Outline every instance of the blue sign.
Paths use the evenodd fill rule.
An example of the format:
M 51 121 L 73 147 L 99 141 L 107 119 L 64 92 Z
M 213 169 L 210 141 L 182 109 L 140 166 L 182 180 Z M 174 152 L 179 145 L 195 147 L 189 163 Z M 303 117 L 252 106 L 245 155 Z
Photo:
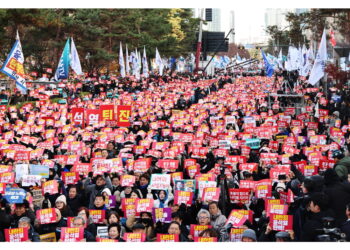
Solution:
M 29 170 L 31 175 L 39 175 L 43 177 L 41 178 L 49 178 L 49 167 L 45 165 L 36 165 L 30 164 L 29 166 Z
M 261 140 L 259 139 L 246 139 L 245 142 L 246 146 L 250 147 L 252 149 L 258 149 L 260 148 L 260 144 Z
M 12 204 L 19 203 L 23 203 L 26 197 L 26 192 L 24 189 L 18 188 L 6 188 L 5 192 L 4 197 L 8 202 Z

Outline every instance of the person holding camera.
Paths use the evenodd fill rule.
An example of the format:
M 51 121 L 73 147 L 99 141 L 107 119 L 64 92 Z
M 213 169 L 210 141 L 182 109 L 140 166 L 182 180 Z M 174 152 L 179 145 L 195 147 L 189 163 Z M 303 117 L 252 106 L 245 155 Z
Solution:
M 305 218 L 305 222 L 302 227 L 301 241 L 307 242 L 308 241 L 317 241 L 317 237 L 319 234 L 319 229 L 323 229 L 323 217 L 335 217 L 332 211 L 328 210 L 328 203 L 329 199 L 328 196 L 320 192 L 315 192 L 310 197 L 310 201 L 304 214 Z

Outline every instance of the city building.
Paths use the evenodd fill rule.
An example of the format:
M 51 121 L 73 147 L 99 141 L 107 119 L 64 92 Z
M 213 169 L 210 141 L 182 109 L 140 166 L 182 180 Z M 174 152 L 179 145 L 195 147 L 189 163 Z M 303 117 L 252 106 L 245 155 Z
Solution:
M 213 8 L 212 11 L 212 21 L 207 23 L 206 28 L 206 30 L 215 32 L 219 32 L 222 31 L 221 28 L 221 9 L 215 8 Z

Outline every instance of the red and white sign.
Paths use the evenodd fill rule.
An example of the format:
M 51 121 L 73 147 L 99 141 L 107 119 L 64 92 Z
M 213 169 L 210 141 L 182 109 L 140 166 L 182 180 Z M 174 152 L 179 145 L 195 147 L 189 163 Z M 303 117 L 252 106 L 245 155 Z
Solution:
M 15 173 L 13 172 L 3 172 L 5 173 L 0 173 L 0 183 L 13 184 L 15 179 Z
M 245 164 L 240 164 L 239 167 L 240 170 L 243 171 L 247 171 L 251 173 L 257 171 L 258 165 L 257 163 L 243 163 Z
M 62 242 L 79 242 L 83 240 L 84 238 L 84 228 L 80 227 L 62 227 L 61 230 L 61 238 Z
M 79 180 L 79 174 L 76 172 L 62 172 L 62 179 L 66 186 L 67 185 L 72 184 L 76 184 Z
M 203 231 L 207 229 L 212 228 L 212 226 L 210 225 L 199 225 L 191 224 L 190 227 L 190 235 L 192 235 L 194 237 L 199 237 L 199 234 Z
M 47 181 L 42 184 L 42 194 L 44 195 L 45 193 L 49 193 L 50 195 L 58 193 L 58 184 L 57 180 L 49 180 L 51 181 Z
M 163 169 L 167 172 L 175 172 L 177 170 L 179 163 L 179 161 L 177 160 L 164 159 L 160 159 L 159 161 L 158 159 L 158 167 L 162 168 Z
M 292 230 L 293 228 L 293 216 L 291 215 L 272 214 L 270 214 L 270 215 L 270 224 L 269 224 L 273 231 L 274 230 L 279 231 L 283 231 Z
M 266 211 L 266 215 L 267 217 L 271 215 L 269 214 L 287 214 L 288 209 L 288 205 L 280 204 L 268 204 L 267 207 Z
M 248 202 L 250 197 L 250 190 L 252 189 L 244 188 L 241 188 L 237 189 L 229 189 L 229 193 L 231 202 L 235 202 L 236 201 L 244 203 Z
M 202 201 L 217 201 L 219 200 L 220 192 L 220 188 L 216 187 L 206 187 L 208 188 L 204 188 L 202 195 Z
M 46 209 L 41 209 L 36 211 L 36 217 L 39 221 L 40 224 L 45 224 L 56 223 L 56 219 L 57 220 L 55 208 L 48 208 Z
M 121 186 L 124 187 L 132 187 L 134 185 L 135 181 L 135 176 L 131 175 L 122 175 L 120 179 L 122 180 L 120 180 L 121 182 Z
M 84 124 L 84 108 L 72 108 L 72 121 L 74 125 L 81 125 L 83 128 Z
M 161 234 L 157 233 L 157 242 L 179 242 L 179 235 L 177 234 Z
M 185 191 L 183 191 L 175 190 L 174 203 L 174 204 L 181 205 L 182 203 L 188 205 L 186 206 L 190 206 L 192 204 L 193 196 L 193 192 Z
M 98 125 L 101 120 L 101 110 L 91 109 L 87 109 L 86 112 L 86 121 L 88 126 L 91 126 Z
M 98 224 L 104 224 L 104 221 L 106 217 L 105 218 L 106 214 L 105 216 L 105 210 L 91 210 L 90 208 L 89 212 L 90 216 L 92 219 L 93 223 Z
M 90 172 L 92 172 L 92 167 L 90 163 L 75 163 L 72 170 L 75 172 L 79 173 L 79 175 L 81 175 L 88 176 L 86 175 Z
M 131 106 L 119 105 L 117 107 L 117 118 L 116 116 L 117 121 L 117 125 L 120 127 L 129 127 L 131 124 L 129 119 L 131 116 L 132 107 Z
M 232 224 L 232 227 L 241 227 L 245 222 L 248 219 L 247 216 L 242 213 L 233 210 L 230 214 L 228 220 L 226 221 L 226 225 L 230 223 Z
M 127 242 L 145 242 L 146 240 L 146 234 L 144 233 L 124 233 L 123 239 Z
M 154 200 L 152 199 L 138 199 L 136 202 L 136 211 L 137 213 L 146 212 L 152 212 L 153 204 L 154 204 Z
M 272 189 L 271 180 L 268 179 L 266 180 L 257 181 L 255 187 L 255 196 L 258 198 L 266 198 L 271 196 Z
M 11 229 L 6 229 L 4 230 L 5 234 L 5 238 L 6 242 L 24 242 L 28 240 L 28 228 L 9 228 Z
M 242 238 L 243 232 L 247 229 L 243 228 L 231 228 L 230 235 L 230 241 L 233 242 L 241 242 L 242 240 Z

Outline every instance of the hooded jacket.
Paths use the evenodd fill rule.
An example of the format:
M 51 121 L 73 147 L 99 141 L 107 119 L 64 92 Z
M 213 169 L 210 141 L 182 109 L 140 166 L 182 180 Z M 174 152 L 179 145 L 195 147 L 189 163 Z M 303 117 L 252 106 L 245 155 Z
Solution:
M 160 200 L 159 196 L 159 192 L 157 195 L 157 199 L 155 200 L 154 201 L 154 208 L 164 208 L 168 207 L 169 200 L 170 201 L 174 199 L 173 193 L 172 195 L 172 192 L 166 191 L 166 195 L 164 199 L 165 200 Z
M 91 184 L 91 182 L 90 178 L 87 179 L 84 184 L 84 187 L 86 194 L 90 196 L 89 204 L 88 208 L 89 206 L 90 209 L 94 207 L 94 201 L 96 196 L 100 191 L 101 193 L 103 189 L 107 187 L 107 188 L 112 189 L 112 185 L 111 181 L 109 177 L 107 177 L 106 179 L 105 177 L 106 183 L 104 186 L 100 187 L 99 187 L 95 184 Z
M 350 172 L 350 157 L 345 157 L 342 159 L 338 161 L 334 168 L 339 177 L 343 180 L 347 180 L 348 179 L 348 175 Z

